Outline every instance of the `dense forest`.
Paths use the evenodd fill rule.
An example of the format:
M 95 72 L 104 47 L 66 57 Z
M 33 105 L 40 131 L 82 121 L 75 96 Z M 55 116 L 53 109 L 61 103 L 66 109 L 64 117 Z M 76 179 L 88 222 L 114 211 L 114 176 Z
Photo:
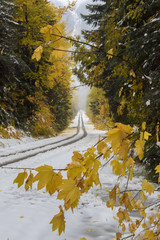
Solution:
M 62 21 L 62 17 L 68 8 L 57 8 L 53 5 L 49 4 L 47 0 L 22 1 L 24 0 L 2 0 L 0 7 L 0 67 L 0 119 L 1 129 L 10 125 L 20 129 L 31 132 L 33 136 L 47 136 L 54 135 L 67 126 L 72 116 L 71 101 L 71 73 L 69 69 L 71 62 L 69 57 L 66 53 L 52 54 L 52 47 L 60 47 L 67 50 L 71 45 L 66 41 L 58 37 L 54 36 L 50 39 L 44 34 L 47 30 L 46 26 L 51 26 L 54 28 L 53 32 L 65 35 L 65 25 Z M 42 52 L 42 44 L 43 46 L 43 58 L 40 59 L 39 53 Z M 53 42 L 52 46 L 46 47 L 49 41 Z M 36 53 L 33 51 L 39 47 Z
M 160 26 L 160 4 L 159 0 L 151 1 L 143 1 L 139 0 L 134 2 L 127 0 L 117 1 L 93 0 L 93 4 L 85 5 L 89 11 L 88 15 L 82 15 L 82 19 L 92 26 L 91 30 L 83 31 L 82 33 L 83 39 L 89 44 L 86 46 L 76 44 L 77 50 L 81 52 L 87 52 L 84 54 L 75 54 L 75 59 L 78 64 L 74 71 L 81 81 L 89 86 L 103 89 L 105 96 L 108 101 L 110 109 L 110 116 L 113 116 L 115 122 L 122 122 L 120 123 L 135 125 L 140 132 L 142 122 L 146 122 L 147 129 L 152 135 L 146 145 L 146 149 L 143 161 L 147 167 L 149 173 L 152 178 L 157 178 L 152 170 L 160 161 L 160 150 L 159 143 L 160 100 L 159 96 L 160 92 L 160 46 L 159 44 L 160 34 L 159 30 Z M 91 105 L 92 111 L 94 115 L 100 115 L 101 105 L 96 101 L 92 100 Z M 99 106 L 97 113 L 96 105 Z

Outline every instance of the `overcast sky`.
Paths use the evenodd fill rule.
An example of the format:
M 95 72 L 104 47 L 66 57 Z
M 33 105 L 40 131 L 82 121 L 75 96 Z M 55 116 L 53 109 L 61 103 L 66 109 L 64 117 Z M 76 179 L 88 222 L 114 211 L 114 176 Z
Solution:
M 66 6 L 69 2 L 73 2 L 75 0 L 49 0 L 52 2 L 57 5 L 60 5 L 58 4 Z M 77 0 L 76 3 L 76 5 L 82 3 L 86 1 L 87 0 Z

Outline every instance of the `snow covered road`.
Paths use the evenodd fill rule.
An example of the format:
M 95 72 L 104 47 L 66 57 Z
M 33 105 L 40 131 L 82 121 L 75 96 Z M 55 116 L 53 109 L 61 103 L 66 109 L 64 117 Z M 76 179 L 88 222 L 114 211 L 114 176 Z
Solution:
M 102 189 L 99 187 L 95 187 L 86 194 L 82 195 L 78 208 L 74 211 L 74 215 L 69 209 L 66 213 L 66 229 L 65 234 L 58 236 L 57 231 L 53 232 L 49 223 L 55 214 L 59 212 L 58 206 L 61 204 L 61 200 L 56 200 L 56 196 L 51 196 L 43 190 L 38 192 L 36 189 L 36 184 L 33 185 L 33 189 L 26 192 L 23 187 L 17 189 L 17 185 L 12 183 L 19 170 L 0 168 L 0 240 L 64 240 L 62 239 L 71 240 L 79 240 L 84 237 L 88 240 L 111 240 L 115 235 L 115 233 L 119 231 L 117 222 L 112 217 L 116 215 L 117 207 L 112 210 L 106 207 L 106 188 L 111 189 L 114 185 L 116 181 L 116 177 L 112 172 L 110 167 L 108 165 L 100 170 L 100 176 L 102 184 Z M 41 153 L 24 161 L 10 164 L 11 167 L 26 168 L 30 167 L 33 168 L 44 164 L 51 165 L 55 168 L 65 168 L 67 164 L 71 161 L 72 154 L 74 150 L 84 151 L 89 147 L 96 143 L 100 134 L 103 136 L 104 132 L 94 129 L 93 125 L 89 124 L 87 116 L 83 113 L 85 125 L 88 135 L 81 140 L 73 144 L 52 150 L 45 153 Z M 130 187 L 137 187 L 140 183 L 140 178 L 134 178 L 133 183 Z M 76 120 L 73 125 L 77 124 Z
M 11 148 L 7 149 L 1 149 L 0 152 L 0 167 L 8 165 L 8 164 L 18 162 L 30 158 L 39 154 L 40 153 L 44 153 L 51 150 L 64 146 L 66 146 L 86 137 L 87 133 L 85 129 L 83 120 L 82 115 L 81 113 L 78 113 L 75 119 L 73 124 L 70 126 L 74 126 L 74 128 L 77 129 L 75 133 L 71 135 L 71 134 L 67 137 L 54 137 L 47 139 L 37 141 L 33 144 L 34 143 L 25 144 L 20 146 L 20 149 L 15 146 Z M 76 128 L 74 125 L 76 124 Z

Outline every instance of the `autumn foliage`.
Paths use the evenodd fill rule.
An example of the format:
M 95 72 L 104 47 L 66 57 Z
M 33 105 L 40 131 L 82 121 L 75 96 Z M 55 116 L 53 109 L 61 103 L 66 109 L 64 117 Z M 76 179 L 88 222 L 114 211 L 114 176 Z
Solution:
M 107 191 L 110 200 L 106 202 L 106 206 L 113 209 L 118 203 L 119 209 L 115 218 L 118 221 L 122 231 L 116 234 L 116 240 L 120 239 L 127 228 L 132 236 L 136 236 L 136 231 L 139 231 L 140 239 L 156 239 L 159 234 L 160 225 L 159 220 L 160 215 L 159 208 L 153 205 L 152 208 L 156 207 L 156 212 L 154 217 L 150 218 L 150 222 L 149 227 L 146 223 L 148 216 L 145 211 L 147 207 L 144 202 L 147 200 L 147 196 L 152 194 L 155 190 L 154 186 L 145 179 L 142 181 L 141 188 L 138 190 L 139 194 L 139 199 L 135 198 L 134 191 L 128 189 L 129 181 L 132 181 L 135 162 L 132 156 L 133 149 L 141 161 L 144 151 L 145 143 L 151 135 L 145 130 L 145 123 L 142 124 L 142 128 L 140 138 L 133 143 L 135 133 L 131 126 L 118 123 L 116 123 L 114 128 L 106 133 L 106 137 L 99 140 L 96 147 L 88 148 L 86 152 L 83 154 L 77 151 L 74 152 L 72 158 L 72 162 L 65 167 L 62 171 L 67 171 L 66 178 L 62 177 L 61 169 L 57 172 L 52 166 L 44 165 L 33 170 L 37 172 L 37 174 L 33 176 L 31 172 L 29 177 L 25 169 L 23 173 L 19 173 L 17 177 L 14 181 L 19 187 L 24 184 L 26 191 L 30 188 L 32 188 L 32 183 L 37 182 L 37 190 L 44 188 L 50 195 L 57 194 L 57 199 L 62 200 L 64 202 L 63 206 L 59 206 L 60 212 L 54 216 L 50 223 L 53 231 L 58 229 L 59 236 L 65 229 L 65 212 L 69 209 L 74 210 L 78 205 L 80 197 L 95 185 L 102 186 L 99 177 L 99 170 L 103 165 L 101 159 L 106 161 L 105 165 L 110 164 L 112 170 L 118 178 L 118 180 L 113 189 Z M 118 182 L 127 175 L 128 180 L 125 190 L 121 188 Z M 138 211 L 141 217 L 141 221 L 138 217 L 135 221 L 130 217 L 130 213 L 134 211 Z M 160 175 L 160 165 L 158 165 L 155 170 Z

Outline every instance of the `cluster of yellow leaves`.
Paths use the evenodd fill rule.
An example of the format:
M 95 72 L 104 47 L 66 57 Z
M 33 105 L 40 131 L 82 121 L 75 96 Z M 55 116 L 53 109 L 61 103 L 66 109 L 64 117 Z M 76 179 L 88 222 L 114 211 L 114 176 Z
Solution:
M 46 192 L 47 192 L 51 195 L 57 192 L 57 199 L 64 201 L 64 206 L 60 206 L 60 212 L 54 216 L 50 223 L 53 231 L 57 229 L 60 235 L 65 229 L 65 220 L 63 207 L 66 211 L 69 209 L 74 209 L 78 204 L 80 198 L 83 193 L 88 191 L 94 184 L 96 185 L 100 184 L 99 176 L 98 172 L 100 165 L 100 160 L 95 158 L 97 155 L 95 153 L 96 149 L 92 147 L 93 148 L 88 148 L 87 152 L 83 155 L 76 151 L 73 155 L 71 163 L 67 165 L 66 169 L 67 171 L 67 179 L 63 179 L 60 172 L 57 173 L 54 171 L 52 166 L 44 165 L 33 170 L 38 173 L 34 176 L 31 171 L 29 177 L 25 169 L 23 173 L 19 173 L 14 182 L 18 184 L 18 187 L 21 187 L 24 183 L 26 191 L 30 188 L 32 189 L 32 184 L 37 181 L 37 190 L 42 190 L 40 189 L 46 188 Z
M 47 47 L 52 49 L 53 50 L 50 55 L 49 60 L 51 62 L 55 61 L 56 59 L 60 59 L 64 57 L 66 55 L 66 51 L 62 51 L 67 49 L 71 46 L 70 45 L 63 37 L 64 34 L 65 36 L 65 27 L 63 23 L 59 22 L 58 22 L 53 25 L 48 25 L 42 28 L 41 29 L 40 31 L 44 37 L 45 45 L 47 44 Z M 42 54 L 44 50 L 43 46 L 38 46 L 34 51 L 33 56 L 32 54 L 32 59 L 36 59 L 38 61 L 41 59 L 42 55 Z M 57 49 L 60 48 L 60 50 Z
M 72 212 L 76 206 L 77 207 L 81 195 L 89 190 L 94 185 L 101 185 L 98 172 L 101 166 L 100 157 L 101 156 L 111 164 L 114 173 L 120 178 L 128 174 L 128 181 L 132 181 L 133 173 L 134 161 L 131 155 L 130 147 L 132 142 L 133 128 L 128 125 L 125 125 L 120 123 L 116 123 L 116 127 L 113 129 L 107 132 L 107 138 L 99 141 L 96 148 L 94 147 L 88 148 L 84 155 L 77 151 L 73 152 L 72 161 L 65 169 L 67 172 L 66 178 L 63 178 L 60 172 L 56 173 L 51 166 L 45 165 L 34 169 L 37 173 L 34 177 L 31 171 L 29 177 L 25 169 L 23 173 L 19 173 L 14 181 L 20 188 L 24 183 L 26 191 L 30 188 L 32 188 L 32 183 L 38 181 L 37 188 L 38 190 L 45 188 L 48 193 L 52 195 L 53 193 L 57 192 L 57 199 L 64 201 L 64 205 L 59 207 L 60 211 L 57 215 L 54 216 L 50 223 L 53 231 L 58 229 L 59 236 L 65 229 L 65 219 L 64 212 L 71 208 Z M 152 228 L 148 228 L 147 221 L 146 207 L 143 202 L 147 200 L 145 193 L 151 195 L 155 190 L 153 186 L 145 179 L 141 183 L 142 188 L 138 190 L 128 191 L 128 183 L 127 184 L 125 190 L 121 190 L 118 182 L 109 192 L 109 201 L 106 202 L 107 207 L 114 209 L 115 205 L 119 206 L 117 217 L 113 218 L 119 221 L 119 225 L 122 229 L 122 232 L 125 232 L 127 228 L 134 237 L 136 230 L 140 227 L 144 229 L 143 236 L 149 239 L 156 239 L 156 235 L 160 224 L 158 220 L 160 216 L 159 211 L 156 212 L 154 217 L 149 217 L 150 227 L 155 226 L 155 232 Z M 149 133 L 145 131 L 146 125 L 144 122 L 142 125 L 142 132 L 140 135 L 140 140 L 136 140 L 135 147 L 138 157 L 142 156 L 144 149 L 144 145 L 150 135 Z M 133 220 L 130 216 L 131 211 L 138 211 L 144 221 L 140 221 L 139 219 Z M 139 151 L 139 141 L 144 141 L 143 148 Z M 116 240 L 121 239 L 122 233 L 116 233 Z M 134 191 L 138 191 L 139 196 L 138 200 L 133 193 Z M 160 165 L 158 165 L 155 170 L 160 174 Z M 110 157 L 114 155 L 114 160 Z

